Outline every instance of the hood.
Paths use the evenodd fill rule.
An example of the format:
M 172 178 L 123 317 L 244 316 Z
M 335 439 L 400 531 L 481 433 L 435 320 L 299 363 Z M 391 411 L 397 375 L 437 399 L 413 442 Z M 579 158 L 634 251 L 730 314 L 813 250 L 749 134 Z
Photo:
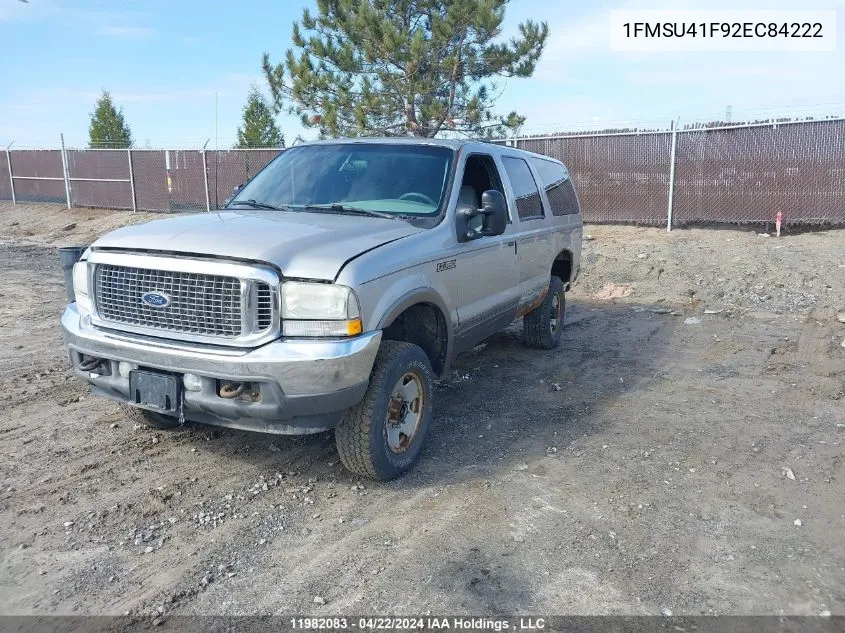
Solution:
M 122 227 L 101 237 L 91 246 L 132 250 L 155 250 L 210 255 L 267 262 L 277 265 L 286 277 L 293 277 L 334 280 L 344 264 L 355 256 L 389 242 L 424 230 L 403 220 L 323 213 L 272 211 L 228 211 L 206 213 L 162 219 L 143 224 Z

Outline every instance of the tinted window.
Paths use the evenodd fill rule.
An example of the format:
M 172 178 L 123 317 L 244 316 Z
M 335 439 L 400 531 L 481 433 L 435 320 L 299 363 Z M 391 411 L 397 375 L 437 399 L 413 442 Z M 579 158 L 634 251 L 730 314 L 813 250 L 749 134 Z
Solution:
M 543 217 L 543 208 L 538 188 L 528 165 L 524 159 L 505 157 L 503 163 L 513 190 L 517 208 L 518 217 L 523 220 Z
M 346 206 L 405 215 L 436 215 L 442 206 L 453 158 L 452 150 L 442 147 L 415 145 L 351 143 L 294 147 L 284 152 L 251 180 L 236 196 L 230 204 L 236 207 L 238 201 L 252 200 L 281 207 L 342 204 Z
M 577 199 L 573 186 L 565 168 L 558 163 L 541 159 L 534 159 L 534 164 L 546 193 L 553 215 L 557 216 L 579 213 L 579 208 Z

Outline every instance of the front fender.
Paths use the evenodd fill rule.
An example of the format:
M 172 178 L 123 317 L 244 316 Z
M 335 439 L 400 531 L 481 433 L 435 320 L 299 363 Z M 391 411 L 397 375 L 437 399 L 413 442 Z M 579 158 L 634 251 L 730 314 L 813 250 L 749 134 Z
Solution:
M 439 309 L 444 318 L 447 336 L 446 366 L 450 365 L 454 351 L 454 334 L 457 321 L 457 312 L 449 297 L 447 285 L 434 275 L 419 271 L 415 274 L 409 274 L 408 269 L 360 285 L 357 289 L 362 308 L 362 318 L 365 331 L 382 330 L 388 326 L 405 310 L 416 304 L 430 304 Z
M 423 303 L 427 303 L 437 306 L 446 318 L 447 328 L 450 332 L 454 329 L 448 316 L 448 309 L 443 299 L 433 289 L 420 287 L 412 290 L 410 290 L 394 301 L 378 320 L 377 329 L 383 329 L 388 326 L 406 309 L 416 304 Z

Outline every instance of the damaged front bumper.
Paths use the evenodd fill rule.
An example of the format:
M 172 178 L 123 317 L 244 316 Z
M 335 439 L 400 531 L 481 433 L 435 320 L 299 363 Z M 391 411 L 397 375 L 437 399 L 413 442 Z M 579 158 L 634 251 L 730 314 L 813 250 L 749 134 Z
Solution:
M 73 302 L 65 310 L 61 322 L 65 345 L 76 376 L 90 383 L 94 393 L 131 405 L 128 370 L 147 369 L 182 376 L 192 374 L 191 390 L 183 389 L 183 411 L 187 419 L 203 423 L 277 434 L 295 434 L 312 433 L 334 428 L 340 421 L 346 409 L 360 402 L 368 386 L 369 377 L 381 338 L 380 330 L 348 339 L 326 340 L 277 340 L 254 349 L 238 349 L 207 345 L 189 344 L 103 329 L 92 325 L 88 315 Z M 250 397 L 220 397 L 220 381 L 251 384 Z M 93 370 L 86 370 L 92 359 L 103 359 Z M 179 412 L 159 411 L 175 416 Z

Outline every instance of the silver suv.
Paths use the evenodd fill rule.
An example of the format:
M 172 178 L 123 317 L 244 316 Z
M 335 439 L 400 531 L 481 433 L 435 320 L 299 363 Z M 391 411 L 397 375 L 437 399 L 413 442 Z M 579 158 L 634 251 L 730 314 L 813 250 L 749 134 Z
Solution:
M 414 140 L 402 138 L 319 142 L 299 145 L 282 153 L 236 193 L 223 211 L 162 219 L 112 231 L 87 248 L 72 270 L 73 301 L 60 319 L 74 374 L 90 383 L 93 392 L 124 404 L 128 413 L 157 428 L 172 428 L 189 421 L 276 434 L 305 434 L 334 429 L 338 451 L 345 466 L 355 473 L 386 481 L 406 471 L 419 455 L 432 422 L 433 377 L 447 375 L 453 357 L 523 316 L 525 344 L 546 350 L 558 346 L 564 319 L 566 290 L 578 273 L 583 226 L 578 200 L 565 166 L 556 160 L 499 145 L 445 140 Z

